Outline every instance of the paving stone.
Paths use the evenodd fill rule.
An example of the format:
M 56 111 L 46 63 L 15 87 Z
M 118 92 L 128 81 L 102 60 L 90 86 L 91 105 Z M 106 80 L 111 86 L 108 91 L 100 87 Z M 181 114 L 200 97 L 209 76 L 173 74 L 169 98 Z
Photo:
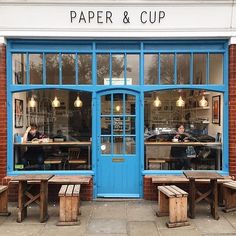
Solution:
M 184 235 L 189 236 L 201 236 L 201 233 L 196 230 L 198 229 L 185 229 L 185 227 L 177 227 L 179 228 L 164 229 L 160 229 L 159 232 L 160 232 L 160 236 L 186 236 Z
M 128 222 L 128 228 L 127 226 L 128 234 L 130 236 L 145 236 L 143 235 L 152 236 L 159 236 L 160 234 L 158 232 L 157 228 L 155 224 L 155 222 Z
M 13 236 L 33 236 L 40 235 L 40 234 L 43 229 L 44 225 L 36 225 L 22 224 L 22 226 L 19 222 L 18 225 L 13 224 L 15 225 L 5 224 L 1 225 L 0 236 L 8 236 L 6 235 Z
M 125 234 L 127 233 L 126 228 L 126 220 L 118 219 L 92 219 L 88 226 L 88 233 L 93 234 L 97 233 L 116 234 Z

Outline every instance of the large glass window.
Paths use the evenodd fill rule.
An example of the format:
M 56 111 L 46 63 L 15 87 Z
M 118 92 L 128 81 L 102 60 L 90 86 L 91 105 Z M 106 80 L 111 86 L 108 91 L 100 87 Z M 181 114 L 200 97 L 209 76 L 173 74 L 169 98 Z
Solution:
M 145 94 L 145 110 L 144 114 L 145 126 L 145 157 L 146 169 L 152 169 L 179 170 L 186 169 L 209 170 L 222 170 L 222 137 L 223 127 L 222 123 L 223 117 L 222 107 L 223 103 L 223 93 L 197 90 L 169 90 L 167 91 L 149 92 Z
M 14 123 L 13 127 L 14 131 L 14 164 L 15 169 L 32 170 L 86 170 L 91 169 L 91 138 L 92 134 L 91 119 L 91 93 L 85 92 L 76 92 L 65 90 L 39 90 L 37 91 L 14 93 L 13 97 L 14 101 Z M 27 135 L 25 132 L 30 125 L 31 129 Z

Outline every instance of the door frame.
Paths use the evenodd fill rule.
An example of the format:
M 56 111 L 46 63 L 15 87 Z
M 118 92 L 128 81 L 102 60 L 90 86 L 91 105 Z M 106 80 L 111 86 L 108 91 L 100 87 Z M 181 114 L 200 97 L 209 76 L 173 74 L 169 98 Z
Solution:
M 138 176 L 138 183 L 139 187 L 138 194 L 139 196 L 135 197 L 123 196 L 119 196 L 114 194 L 114 197 L 140 198 L 144 197 L 143 196 L 143 184 L 142 173 L 143 159 L 142 161 L 143 156 L 141 150 L 141 136 L 143 132 L 138 128 L 143 126 L 142 125 L 143 121 L 141 114 L 142 114 L 143 103 L 141 103 L 141 94 L 139 91 L 131 89 L 123 88 L 109 88 L 109 89 L 98 91 L 96 94 L 96 100 L 95 98 L 96 103 L 95 108 L 96 106 L 96 115 L 94 118 L 95 122 L 94 123 L 96 127 L 96 163 L 94 181 L 94 198 L 98 198 L 98 167 L 98 160 L 100 157 L 100 145 L 99 147 L 100 139 L 100 129 L 100 122 L 97 122 L 97 119 L 100 118 L 101 96 L 106 95 L 118 93 L 124 93 L 128 94 L 133 95 L 136 97 L 136 125 L 135 123 L 136 131 L 136 153 L 135 155 L 137 159 L 138 157 Z

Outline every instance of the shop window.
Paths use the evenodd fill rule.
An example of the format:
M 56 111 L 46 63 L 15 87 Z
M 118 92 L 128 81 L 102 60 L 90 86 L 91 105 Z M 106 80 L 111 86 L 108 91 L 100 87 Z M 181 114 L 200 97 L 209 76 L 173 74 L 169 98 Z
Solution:
M 21 170 L 87 170 L 91 169 L 91 138 L 92 134 L 91 107 L 91 93 L 85 92 L 77 92 L 65 90 L 38 90 L 34 91 L 13 93 L 14 115 L 13 123 L 14 139 L 14 170 Z M 35 124 L 39 133 L 35 136 L 33 135 L 23 138 L 26 130 L 32 124 L 32 130 L 36 130 Z M 70 148 L 78 148 L 78 155 L 75 157 L 69 157 Z M 80 98 L 81 103 L 74 103 Z M 76 159 L 75 162 L 68 159 Z M 56 97 L 58 102 L 54 101 Z M 80 104 L 79 108 L 76 104 Z
M 160 68 L 161 72 L 160 76 L 160 83 L 163 84 L 173 84 L 174 82 L 174 54 L 161 54 L 160 57 Z
M 75 74 L 75 55 L 73 54 L 62 54 L 62 83 L 65 84 L 74 84 L 76 83 Z
M 108 54 L 97 54 L 97 84 L 100 85 L 104 85 L 105 79 L 107 80 L 108 79 L 109 81 L 110 75 L 110 55 Z
M 47 84 L 59 84 L 59 54 L 46 54 L 46 78 Z
M 223 54 L 210 54 L 209 57 L 210 62 L 209 81 L 210 84 L 223 84 Z
M 43 65 L 42 67 L 43 55 L 41 54 L 29 54 L 29 58 L 30 80 L 30 84 L 42 84 L 43 78 Z
M 92 84 L 92 55 L 90 54 L 82 54 L 78 55 L 78 61 L 79 67 L 78 65 L 79 77 L 78 75 L 79 80 L 79 84 Z
M 145 93 L 145 110 L 144 114 L 145 130 L 144 142 L 145 148 L 145 166 L 147 170 L 151 169 L 160 170 L 179 170 L 186 169 L 209 170 L 222 170 L 222 153 L 223 113 L 222 109 L 223 101 L 223 94 L 216 92 L 197 90 L 167 90 L 165 91 L 157 91 Z M 182 125 L 182 131 L 178 129 Z
M 12 69 L 13 83 L 18 84 L 16 85 L 25 84 L 26 82 L 26 54 L 21 53 L 19 54 L 13 54 L 12 59 Z
M 190 54 L 177 54 L 177 84 L 189 84 L 190 82 Z
M 126 70 L 126 83 L 131 85 L 135 85 L 139 84 L 139 55 L 133 54 L 127 54 L 126 57 L 126 63 L 127 61 Z
M 145 54 L 144 57 L 144 83 L 148 85 L 149 84 L 158 84 L 158 55 L 156 54 Z
M 194 54 L 193 57 L 193 83 L 196 84 L 206 84 L 206 72 L 207 65 L 206 67 L 207 58 L 207 54 Z

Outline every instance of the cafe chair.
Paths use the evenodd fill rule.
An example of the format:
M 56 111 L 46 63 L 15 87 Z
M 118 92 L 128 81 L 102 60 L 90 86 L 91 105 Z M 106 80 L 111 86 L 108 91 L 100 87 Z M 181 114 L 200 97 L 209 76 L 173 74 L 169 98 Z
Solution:
M 70 170 L 72 166 L 75 166 L 76 168 L 82 165 L 86 165 L 87 164 L 87 160 L 80 158 L 80 150 L 81 152 L 80 148 L 69 148 L 68 153 L 68 165 Z
M 44 169 L 45 169 L 47 168 L 45 167 L 49 165 L 51 170 L 51 166 L 52 167 L 55 167 L 56 170 L 57 169 L 61 169 L 63 158 L 59 156 L 52 156 L 48 157 L 45 161 L 44 159 Z M 53 170 L 54 168 L 52 168 Z

